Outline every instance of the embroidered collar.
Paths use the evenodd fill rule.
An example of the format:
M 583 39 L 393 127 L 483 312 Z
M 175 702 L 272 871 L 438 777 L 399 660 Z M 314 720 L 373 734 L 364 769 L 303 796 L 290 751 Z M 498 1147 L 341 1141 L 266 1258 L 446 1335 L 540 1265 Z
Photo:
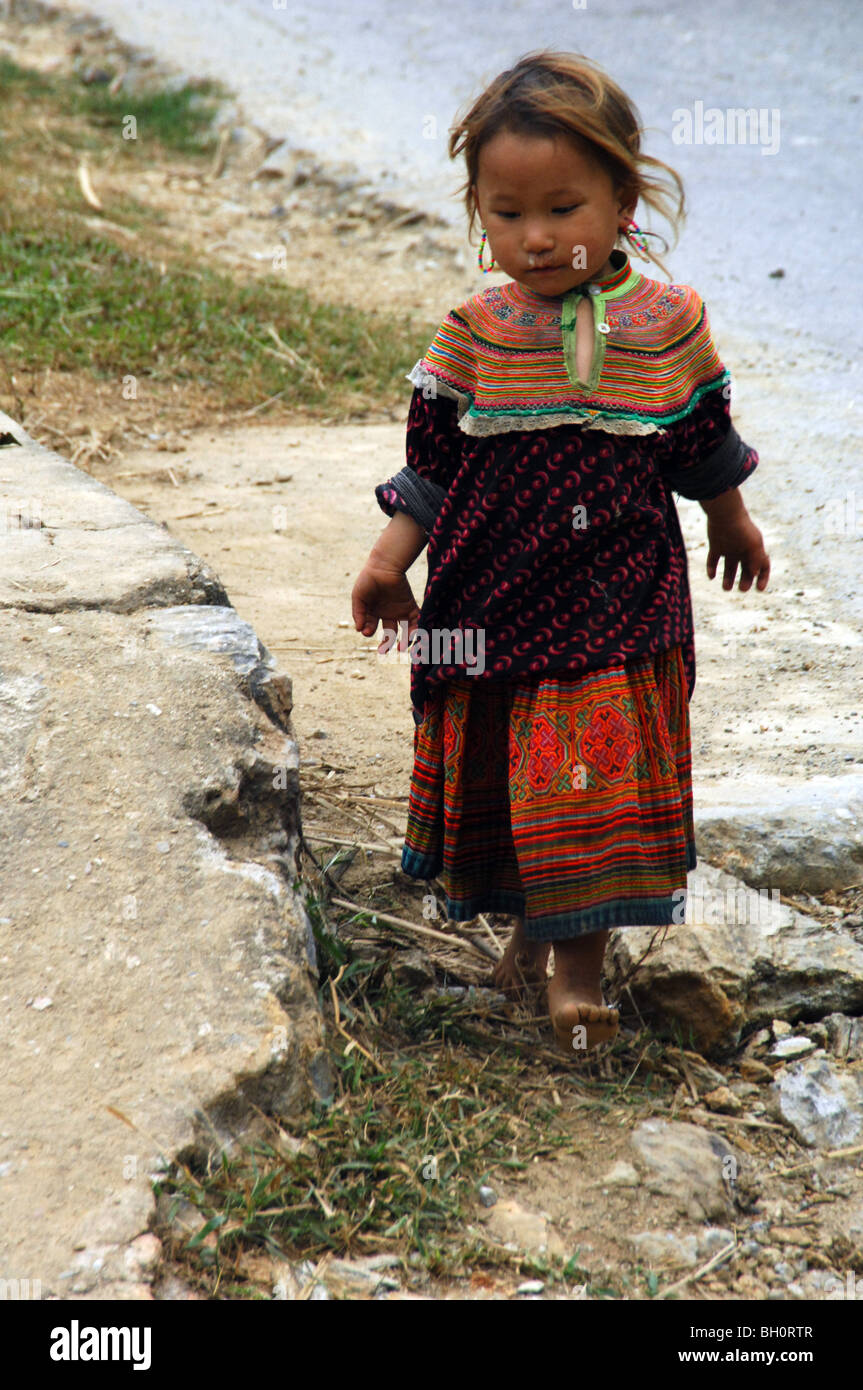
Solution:
M 428 350 L 407 376 L 416 387 L 454 397 L 459 404 L 458 425 L 465 434 L 482 435 L 574 423 L 619 434 L 649 434 L 690 413 L 704 393 L 725 384 L 729 380 L 712 341 L 703 302 L 691 287 L 652 280 L 634 270 L 622 249 L 611 253 L 612 272 L 583 283 L 559 296 L 543 296 L 514 280 L 477 293 L 447 315 Z M 576 315 L 582 297 L 592 303 L 594 331 L 592 360 L 586 379 L 579 378 L 576 357 Z
M 542 295 L 516 281 L 509 282 L 500 288 L 508 292 L 512 303 L 529 311 L 559 313 L 561 304 L 571 297 L 576 299 L 586 294 L 608 298 L 617 298 L 630 290 L 641 277 L 632 266 L 626 253 L 619 249 L 614 249 L 609 258 L 614 268 L 605 277 L 595 277 L 574 287 L 561 296 L 548 296 Z

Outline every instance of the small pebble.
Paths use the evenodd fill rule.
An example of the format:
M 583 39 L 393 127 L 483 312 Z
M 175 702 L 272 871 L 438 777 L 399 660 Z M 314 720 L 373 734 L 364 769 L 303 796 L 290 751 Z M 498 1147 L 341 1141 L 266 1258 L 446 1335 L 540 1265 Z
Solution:
M 544 1285 L 543 1281 L 534 1280 L 527 1281 L 518 1286 L 516 1293 L 518 1295 L 534 1295 L 544 1293 Z
M 485 1207 L 491 1207 L 497 1203 L 497 1195 L 491 1187 L 485 1186 L 480 1186 L 478 1190 L 481 1203 Z
M 779 1039 L 768 1055 L 776 1057 L 791 1058 L 802 1056 L 814 1050 L 815 1044 L 811 1039 L 801 1036 L 787 1036 Z

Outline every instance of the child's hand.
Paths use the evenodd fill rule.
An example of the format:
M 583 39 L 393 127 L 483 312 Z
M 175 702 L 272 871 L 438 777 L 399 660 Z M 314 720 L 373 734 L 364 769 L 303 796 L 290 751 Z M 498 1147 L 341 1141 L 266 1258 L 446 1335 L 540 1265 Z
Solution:
M 405 573 L 394 566 L 369 561 L 362 570 L 353 588 L 351 598 L 353 619 L 356 628 L 366 636 L 373 636 L 380 619 L 385 637 L 378 649 L 381 653 L 390 649 L 397 634 L 398 624 L 405 620 L 408 624 L 408 637 L 417 628 L 420 612 Z
M 747 592 L 755 578 L 757 590 L 762 591 L 767 587 L 770 570 L 770 561 L 763 542 L 762 534 L 742 507 L 741 513 L 733 517 L 708 516 L 707 532 L 708 540 L 707 574 L 711 580 L 715 577 L 720 556 L 725 559 L 722 587 L 727 591 L 733 589 L 738 566 L 742 569 L 738 590 Z

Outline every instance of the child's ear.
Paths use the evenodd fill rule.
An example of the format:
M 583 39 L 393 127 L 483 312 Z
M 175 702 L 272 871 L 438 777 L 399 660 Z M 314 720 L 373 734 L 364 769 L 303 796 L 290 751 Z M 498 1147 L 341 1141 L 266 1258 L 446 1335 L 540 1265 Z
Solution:
M 621 218 L 627 221 L 633 220 L 638 201 L 638 194 L 634 193 L 631 187 L 619 186 L 617 190 L 618 204 L 618 212 Z

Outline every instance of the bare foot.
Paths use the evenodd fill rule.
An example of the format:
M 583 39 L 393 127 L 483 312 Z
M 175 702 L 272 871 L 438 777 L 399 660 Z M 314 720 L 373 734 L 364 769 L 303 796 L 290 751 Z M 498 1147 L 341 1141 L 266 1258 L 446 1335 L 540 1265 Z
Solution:
M 547 969 L 551 943 L 532 941 L 525 936 L 523 922 L 519 921 L 513 932 L 504 954 L 494 969 L 492 979 L 498 989 L 520 994 L 531 986 L 544 985 L 547 979 Z
M 549 1013 L 557 1044 L 571 1056 L 614 1038 L 618 1032 L 619 1022 L 618 1010 L 606 1005 L 602 997 L 600 974 L 609 931 L 603 931 L 566 941 L 554 942 L 555 972 L 549 983 Z

